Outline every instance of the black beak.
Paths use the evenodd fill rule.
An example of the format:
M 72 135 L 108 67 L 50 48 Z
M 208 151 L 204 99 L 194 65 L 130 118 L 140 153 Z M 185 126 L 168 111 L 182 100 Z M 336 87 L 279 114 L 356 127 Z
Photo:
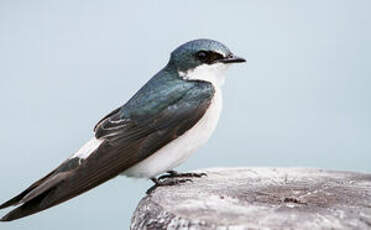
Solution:
M 223 63 L 242 63 L 247 61 L 244 58 L 233 55 L 229 55 L 231 56 L 228 56 L 220 60 L 219 61 Z

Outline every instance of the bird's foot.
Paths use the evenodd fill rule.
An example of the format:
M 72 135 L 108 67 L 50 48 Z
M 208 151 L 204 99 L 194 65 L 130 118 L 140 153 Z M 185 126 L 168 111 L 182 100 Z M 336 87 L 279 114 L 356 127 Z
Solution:
M 150 188 L 146 191 L 146 194 L 149 194 L 153 192 L 157 187 L 164 186 L 170 186 L 178 184 L 180 184 L 188 182 L 192 182 L 192 180 L 187 178 L 186 179 L 170 178 L 165 179 L 167 180 L 162 180 L 165 178 L 151 178 L 151 179 L 155 184 Z
M 173 170 L 169 170 L 171 171 L 167 171 L 167 174 L 163 175 L 158 178 L 158 180 L 162 180 L 166 178 L 178 178 L 182 177 L 199 178 L 208 175 L 205 173 L 179 173 Z

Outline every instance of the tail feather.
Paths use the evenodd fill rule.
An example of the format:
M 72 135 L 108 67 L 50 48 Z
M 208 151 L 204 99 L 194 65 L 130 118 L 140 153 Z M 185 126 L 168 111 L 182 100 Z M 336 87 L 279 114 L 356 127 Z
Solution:
M 94 181 L 88 180 L 93 174 L 95 167 L 89 167 L 83 166 L 76 169 L 71 166 L 71 160 L 68 160 L 67 162 L 40 180 L 36 182 L 20 194 L 0 206 L 2 209 L 14 205 L 20 205 L 20 206 L 11 211 L 3 217 L 0 221 L 10 221 L 25 217 L 52 207 L 72 198 L 79 195 L 104 182 L 112 178 L 118 174 L 115 170 L 113 173 L 108 173 L 102 176 L 101 174 L 96 178 L 94 178 Z M 94 161 L 94 163 L 98 163 L 98 161 Z
M 78 157 L 69 158 L 45 177 L 36 182 L 19 195 L 1 205 L 1 209 L 14 205 L 20 205 L 3 217 L 0 221 L 10 221 L 24 217 L 44 210 L 59 204 L 79 195 L 113 178 L 126 169 L 134 164 L 138 159 L 134 157 L 128 157 L 132 151 L 137 149 L 133 147 L 124 149 L 120 148 L 112 147 L 111 143 L 102 144 L 98 149 L 94 149 L 92 153 L 86 158 L 82 159 Z M 121 153 L 125 150 L 125 154 Z
M 6 214 L 5 216 L 0 219 L 0 221 L 10 221 L 24 217 L 46 209 L 41 206 L 40 205 L 42 201 L 50 192 L 51 191 L 47 191 L 31 200 L 27 202 L 15 209 Z
M 3 217 L 0 221 L 9 221 L 21 218 L 41 211 L 51 207 L 64 201 L 66 197 L 61 197 L 55 194 L 56 189 L 61 185 L 63 186 L 63 180 L 65 175 L 61 174 L 57 174 L 56 176 L 51 176 L 38 186 L 32 190 L 26 190 L 22 193 L 4 204 L 3 206 L 7 207 L 13 204 L 23 204 L 11 211 Z
M 25 190 L 27 191 L 25 191 L 11 199 L 0 205 L 0 209 L 2 209 L 18 204 L 22 199 L 29 191 Z
M 8 207 L 22 203 L 22 199 L 27 195 L 33 190 L 40 185 L 46 181 L 51 175 L 55 173 L 55 170 L 54 170 L 48 174 L 31 185 L 26 189 L 18 195 L 11 199 L 7 201 L 0 205 L 0 209 L 8 208 Z
M 13 210 L 0 219 L 0 221 L 9 221 L 21 218 L 32 214 L 48 208 L 42 205 L 43 199 L 49 195 L 51 191 L 53 191 L 58 184 L 63 181 L 65 174 L 60 174 L 54 175 L 56 171 L 55 169 L 47 175 L 34 183 L 21 193 L 13 198 L 0 205 L 0 209 L 7 208 L 14 205 L 18 205 L 22 204 L 22 205 Z

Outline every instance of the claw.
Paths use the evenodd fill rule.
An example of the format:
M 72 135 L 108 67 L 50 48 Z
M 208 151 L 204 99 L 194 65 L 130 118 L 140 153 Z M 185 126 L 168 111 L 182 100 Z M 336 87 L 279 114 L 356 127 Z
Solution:
M 166 178 L 185 177 L 194 177 L 199 178 L 204 176 L 208 176 L 207 175 L 206 173 L 179 173 L 175 171 L 171 170 L 172 171 L 167 171 L 168 174 L 163 175 L 158 178 L 158 180 L 162 180 Z
M 151 179 L 155 184 L 150 188 L 146 191 L 146 194 L 150 194 L 151 193 L 158 187 L 163 186 L 170 186 L 184 183 L 189 182 L 193 182 L 192 179 L 187 178 L 185 179 L 173 179 L 173 180 L 170 178 L 166 180 L 162 180 L 159 178 L 151 178 Z

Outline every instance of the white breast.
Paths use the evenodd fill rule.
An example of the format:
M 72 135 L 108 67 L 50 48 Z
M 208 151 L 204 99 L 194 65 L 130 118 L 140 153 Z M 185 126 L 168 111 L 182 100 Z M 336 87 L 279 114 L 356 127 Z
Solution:
M 144 160 L 123 172 L 122 174 L 131 177 L 143 177 L 150 178 L 174 168 L 183 163 L 196 150 L 201 146 L 206 143 L 215 129 L 222 109 L 222 96 L 221 87 L 224 82 L 224 73 L 228 66 L 221 63 L 217 63 L 212 65 L 201 65 L 194 69 L 184 72 L 179 72 L 179 75 L 185 79 L 194 79 L 207 81 L 212 83 L 215 89 L 215 94 L 209 107 L 202 118 L 192 128 L 176 139 L 163 147 L 159 150 Z
M 222 109 L 222 93 L 219 87 L 218 87 L 215 92 L 212 102 L 203 117 L 192 128 L 170 143 L 166 145 L 146 159 L 123 172 L 123 175 L 134 177 L 143 177 L 150 178 L 162 173 L 163 173 L 176 167 L 185 161 L 197 149 L 208 141 L 216 126 Z
M 212 65 L 201 65 L 196 68 L 186 72 L 179 72 L 179 75 L 185 79 L 194 79 L 207 81 L 212 83 L 215 89 L 215 93 L 210 105 L 202 118 L 189 130 L 182 135 L 139 163 L 124 171 L 122 174 L 131 177 L 143 177 L 150 178 L 162 173 L 163 173 L 176 167 L 186 160 L 190 155 L 202 145 L 206 143 L 215 129 L 222 109 L 222 96 L 221 87 L 224 82 L 224 73 L 229 65 L 227 64 L 217 63 Z M 85 159 L 99 147 L 103 143 L 103 139 L 92 138 L 89 142 L 84 145 L 81 149 L 70 157 L 71 158 L 77 157 L 80 158 Z

